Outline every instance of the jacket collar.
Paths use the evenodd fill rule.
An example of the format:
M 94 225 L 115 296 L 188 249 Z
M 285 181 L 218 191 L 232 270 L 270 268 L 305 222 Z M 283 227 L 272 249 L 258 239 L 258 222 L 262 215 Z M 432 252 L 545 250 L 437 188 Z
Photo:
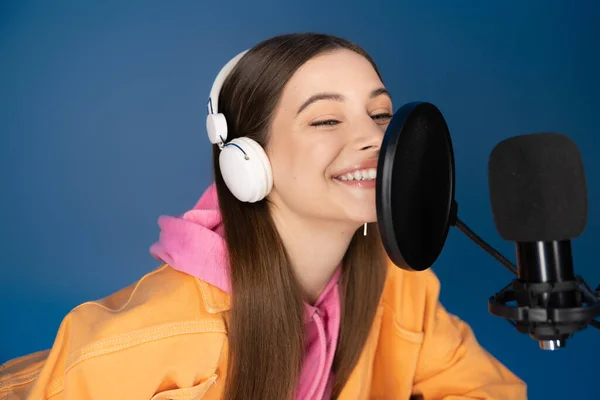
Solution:
M 227 311 L 229 311 L 231 306 L 231 298 L 229 293 L 203 280 L 196 278 L 197 284 L 201 293 L 205 308 L 211 314 L 215 314 Z M 335 272 L 331 280 L 325 289 L 325 291 L 321 296 L 327 296 L 334 286 L 338 284 L 341 274 L 341 266 L 338 266 L 338 268 Z M 315 311 L 316 307 L 306 305 L 307 310 L 307 314 Z
M 217 314 L 223 312 L 230 311 L 231 303 L 230 295 L 226 292 L 206 282 L 196 278 L 197 285 L 202 296 L 203 302 L 206 309 L 210 314 Z M 390 280 L 386 278 L 381 298 L 383 300 L 390 290 Z M 388 262 L 387 269 L 388 276 L 393 268 L 397 268 L 390 262 Z
M 230 302 L 230 295 L 224 291 L 210 284 L 199 279 L 196 279 L 197 284 L 201 293 L 203 302 L 206 309 L 210 314 L 216 314 L 228 311 L 230 310 L 231 303 Z

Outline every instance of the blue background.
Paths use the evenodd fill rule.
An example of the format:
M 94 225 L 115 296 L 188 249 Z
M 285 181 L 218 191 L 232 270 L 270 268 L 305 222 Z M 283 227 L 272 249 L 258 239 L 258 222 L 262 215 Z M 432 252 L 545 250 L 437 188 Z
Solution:
M 416 100 L 432 101 L 443 111 L 453 135 L 457 165 L 457 199 L 462 220 L 511 259 L 515 258 L 512 244 L 501 241 L 494 227 L 488 198 L 487 159 L 494 144 L 512 135 L 554 130 L 570 135 L 581 148 L 588 178 L 589 220 L 585 234 L 573 244 L 577 272 L 595 287 L 600 281 L 600 271 L 595 258 L 600 230 L 600 163 L 597 119 L 600 107 L 598 4 L 593 1 L 472 1 L 420 2 L 390 1 L 355 2 L 341 1 L 162 1 L 0 1 L 0 181 L 3 187 L 0 208 L 0 322 L 0 362 L 51 346 L 61 319 L 71 308 L 84 301 L 103 297 L 138 279 L 157 265 L 147 251 L 158 236 L 157 217 L 161 214 L 177 214 L 190 208 L 210 181 L 210 148 L 204 131 L 205 103 L 212 80 L 221 66 L 236 53 L 272 35 L 294 31 L 319 31 L 344 36 L 364 46 L 378 63 L 397 106 Z M 544 352 L 527 336 L 517 333 L 508 323 L 488 314 L 487 299 L 510 281 L 511 274 L 455 229 L 434 268 L 443 283 L 441 298 L 448 309 L 470 323 L 483 345 L 529 384 L 530 399 L 590 398 L 597 379 L 600 333 L 589 329 L 576 335 L 562 352 Z

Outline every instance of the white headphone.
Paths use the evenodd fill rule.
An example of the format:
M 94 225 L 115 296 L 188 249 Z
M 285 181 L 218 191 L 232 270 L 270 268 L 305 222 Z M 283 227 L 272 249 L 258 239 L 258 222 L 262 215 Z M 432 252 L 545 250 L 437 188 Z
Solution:
M 231 193 L 240 201 L 253 203 L 261 200 L 269 194 L 273 185 L 273 179 L 271 166 L 265 151 L 257 142 L 247 137 L 242 136 L 227 142 L 228 126 L 224 114 L 218 112 L 218 101 L 220 92 L 224 82 L 239 60 L 249 51 L 245 50 L 229 61 L 218 74 L 212 86 L 208 102 L 208 111 L 206 126 L 209 139 L 212 144 L 217 144 L 221 151 L 219 157 L 219 165 L 224 180 Z

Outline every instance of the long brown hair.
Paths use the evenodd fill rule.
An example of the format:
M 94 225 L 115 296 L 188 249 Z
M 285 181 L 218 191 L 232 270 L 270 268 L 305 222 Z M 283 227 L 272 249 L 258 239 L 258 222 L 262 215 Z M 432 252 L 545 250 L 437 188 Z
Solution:
M 213 152 L 215 179 L 228 249 L 232 294 L 228 331 L 229 339 L 228 373 L 225 385 L 225 398 L 229 400 L 253 399 L 272 400 L 291 399 L 295 393 L 304 352 L 303 301 L 284 247 L 269 211 L 267 200 L 254 203 L 241 203 L 229 192 L 223 180 L 218 163 L 219 150 L 215 145 Z M 315 56 L 338 49 L 349 49 L 367 58 L 379 74 L 377 67 L 367 53 L 358 46 L 341 38 L 325 34 L 303 33 L 276 36 L 254 46 L 241 60 L 224 83 L 219 99 L 219 110 L 226 116 L 228 123 L 228 139 L 243 136 L 250 137 L 266 148 L 271 119 L 285 85 L 299 67 Z M 361 229 L 354 235 L 343 261 L 341 282 L 342 314 L 339 338 L 333 365 L 335 376 L 333 399 L 338 396 L 357 362 L 370 330 L 377 308 L 385 279 L 385 259 L 376 225 L 370 224 L 368 235 L 363 237 Z

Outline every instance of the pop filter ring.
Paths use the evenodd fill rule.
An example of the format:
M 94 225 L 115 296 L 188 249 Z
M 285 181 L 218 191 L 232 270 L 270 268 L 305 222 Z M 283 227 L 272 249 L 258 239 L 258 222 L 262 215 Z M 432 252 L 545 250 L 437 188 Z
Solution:
M 404 105 L 396 111 L 387 129 L 383 140 L 378 163 L 376 186 L 376 197 L 378 226 L 384 247 L 391 261 L 400 268 L 413 271 L 422 271 L 428 269 L 440 255 L 446 240 L 450 226 L 456 222 L 454 155 L 449 131 L 442 113 L 433 104 L 425 102 L 412 102 Z M 393 218 L 402 212 L 404 218 L 401 223 Z M 412 199 L 426 198 L 427 204 Z M 418 235 L 421 230 L 426 230 L 427 235 Z M 435 160 L 436 164 L 431 166 L 427 161 Z M 415 220 L 408 221 L 416 217 L 420 220 L 418 225 Z M 426 212 L 428 206 L 435 211 Z M 404 189 L 400 195 L 400 188 Z

